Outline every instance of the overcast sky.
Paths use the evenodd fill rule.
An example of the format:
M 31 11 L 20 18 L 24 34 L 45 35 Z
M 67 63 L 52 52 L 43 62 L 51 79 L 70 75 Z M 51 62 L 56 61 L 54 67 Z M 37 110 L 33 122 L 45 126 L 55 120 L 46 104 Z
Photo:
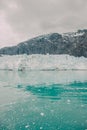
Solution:
M 31 38 L 36 36 L 48 33 L 55 32 L 60 32 L 58 33 L 66 32 L 70 32 L 75 30 L 87 28 L 87 0 L 0 0 L 0 47 L 14 45 L 20 42 Z

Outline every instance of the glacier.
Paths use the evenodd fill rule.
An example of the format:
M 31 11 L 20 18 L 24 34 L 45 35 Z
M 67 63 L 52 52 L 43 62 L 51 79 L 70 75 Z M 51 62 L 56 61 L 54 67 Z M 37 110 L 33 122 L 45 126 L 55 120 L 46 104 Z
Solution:
M 12 70 L 16 71 L 17 69 L 17 71 L 32 70 L 44 70 L 42 71 L 49 70 L 87 70 L 87 58 L 83 57 L 76 57 L 65 54 L 59 55 L 50 55 L 48 54 L 44 55 L 40 54 L 36 54 L 30 55 L 25 54 L 23 55 L 14 55 L 12 56 L 8 55 L 4 55 L 0 56 L 0 70 Z

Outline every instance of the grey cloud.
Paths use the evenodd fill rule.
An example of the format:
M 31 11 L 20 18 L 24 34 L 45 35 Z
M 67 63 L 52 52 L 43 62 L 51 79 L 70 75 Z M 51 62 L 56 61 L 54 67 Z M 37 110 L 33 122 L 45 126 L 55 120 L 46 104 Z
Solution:
M 21 37 L 25 39 L 26 38 L 34 36 L 40 34 L 52 32 L 66 32 L 71 31 L 74 29 L 78 29 L 82 27 L 83 28 L 87 26 L 87 20 L 86 16 L 87 8 L 87 0 L 0 0 L 0 9 L 5 11 L 3 12 L 5 12 L 8 24 L 11 26 L 15 33 L 17 32 L 20 36 Z M 11 8 L 12 4 L 10 7 L 9 5 L 13 3 L 13 4 L 17 5 L 17 8 L 15 8 L 15 6 Z

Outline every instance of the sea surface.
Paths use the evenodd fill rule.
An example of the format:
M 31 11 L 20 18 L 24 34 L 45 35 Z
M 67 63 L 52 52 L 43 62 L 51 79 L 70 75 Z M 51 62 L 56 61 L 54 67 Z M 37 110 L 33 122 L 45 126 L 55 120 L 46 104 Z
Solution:
M 25 71 L 21 71 L 17 72 L 15 71 L 0 71 L 0 130 L 87 130 L 87 71 Z

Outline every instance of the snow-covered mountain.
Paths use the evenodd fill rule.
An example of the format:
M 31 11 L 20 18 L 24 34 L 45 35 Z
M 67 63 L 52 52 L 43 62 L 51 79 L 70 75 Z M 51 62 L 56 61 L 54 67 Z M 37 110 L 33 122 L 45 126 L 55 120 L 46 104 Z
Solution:
M 58 33 L 53 33 L 45 35 L 39 36 L 35 38 L 19 43 L 17 46 L 9 47 L 5 47 L 1 49 L 0 50 L 0 54 L 12 55 L 27 54 L 48 54 L 46 53 L 53 54 L 65 54 L 72 55 L 78 57 L 82 56 L 87 57 L 87 29 L 83 29 L 85 30 L 79 30 L 76 32 L 60 34 Z

